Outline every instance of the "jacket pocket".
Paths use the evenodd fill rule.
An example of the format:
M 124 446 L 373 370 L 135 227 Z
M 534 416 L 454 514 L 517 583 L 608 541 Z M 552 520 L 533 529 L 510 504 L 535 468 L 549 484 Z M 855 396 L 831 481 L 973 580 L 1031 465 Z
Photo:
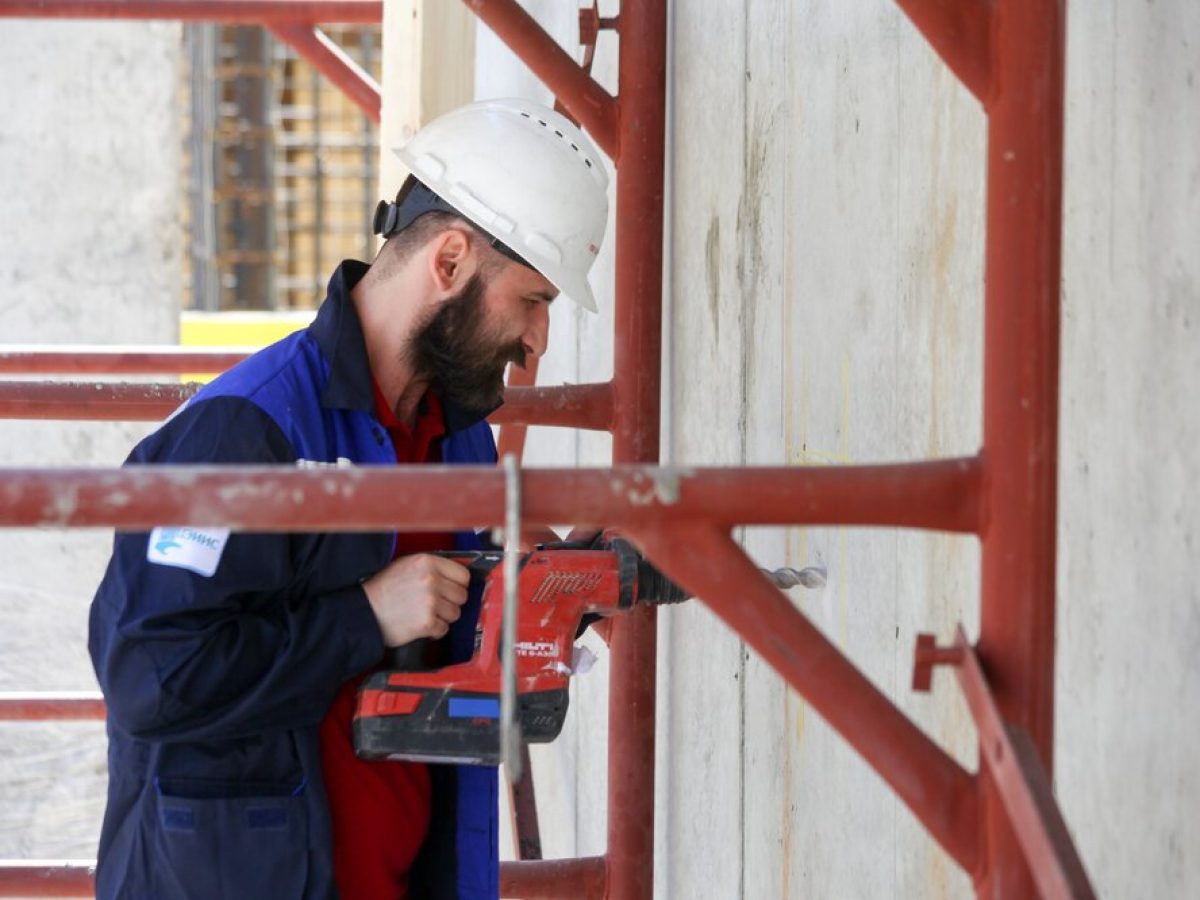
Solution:
M 303 792 L 304 786 L 236 783 L 193 779 L 155 780 L 155 802 L 148 805 L 153 821 L 147 822 L 155 874 L 163 900 L 263 900 L 299 900 L 303 897 L 308 874 L 307 825 Z

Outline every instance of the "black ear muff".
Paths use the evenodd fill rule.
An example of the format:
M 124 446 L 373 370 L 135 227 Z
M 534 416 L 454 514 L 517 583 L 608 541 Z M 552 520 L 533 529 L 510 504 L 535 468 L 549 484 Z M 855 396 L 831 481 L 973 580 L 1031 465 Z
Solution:
M 398 216 L 398 210 L 395 204 L 382 199 L 376 207 L 373 218 L 373 230 L 374 234 L 389 238 L 395 229 Z

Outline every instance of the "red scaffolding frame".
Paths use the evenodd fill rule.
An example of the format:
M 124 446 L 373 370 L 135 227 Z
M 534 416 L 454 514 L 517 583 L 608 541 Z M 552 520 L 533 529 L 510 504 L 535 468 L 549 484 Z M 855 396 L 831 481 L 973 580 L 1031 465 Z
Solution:
M 974 457 L 901 465 L 677 470 L 658 466 L 667 0 L 627 2 L 610 26 L 620 31 L 619 96 L 609 95 L 512 0 L 466 0 L 469 7 L 521 57 L 617 164 L 614 379 L 606 385 L 514 390 L 506 421 L 607 429 L 613 433 L 613 469 L 524 471 L 524 518 L 531 524 L 576 521 L 619 526 L 668 574 L 699 597 L 802 694 L 889 784 L 950 856 L 971 875 L 981 898 L 1090 897 L 1093 892 L 1055 803 L 1052 788 L 1055 539 L 1065 0 L 896 0 L 988 114 L 983 447 Z M 915 653 L 914 688 L 928 689 L 933 665 L 954 666 L 980 736 L 980 771 L 969 773 L 915 726 L 767 580 L 729 535 L 732 526 L 748 523 L 911 527 L 974 534 L 982 544 L 981 633 L 973 646 L 961 630 L 948 648 L 922 634 Z M 483 468 L 394 471 L 305 471 L 223 466 L 153 470 L 9 470 L 0 474 L 0 526 L 148 528 L 161 521 L 304 530 L 461 527 L 503 520 L 504 474 Z M 607 853 L 600 858 L 510 863 L 502 867 L 503 896 L 650 898 L 653 885 L 655 612 L 649 608 L 614 621 L 611 638 Z M 195 17 L 200 8 L 263 23 L 306 24 L 379 5 L 361 2 L 0 0 L 0 14 Z M 131 416 L 128 388 L 17 383 L 0 397 L 0 415 L 32 417 L 37 402 L 58 404 L 47 416 L 100 418 L 102 404 Z M 0 895 L 84 896 L 91 888 L 86 868 L 0 865 Z M 35 697 L 0 699 L 5 717 L 54 711 Z M 401 513 L 381 500 L 402 489 L 409 500 Z M 147 371 L 150 361 L 126 353 L 125 371 Z M 13 352 L 0 354 L 6 372 L 22 370 Z M 46 372 L 44 359 L 32 359 L 23 371 Z M 71 416 L 89 391 L 91 408 Z

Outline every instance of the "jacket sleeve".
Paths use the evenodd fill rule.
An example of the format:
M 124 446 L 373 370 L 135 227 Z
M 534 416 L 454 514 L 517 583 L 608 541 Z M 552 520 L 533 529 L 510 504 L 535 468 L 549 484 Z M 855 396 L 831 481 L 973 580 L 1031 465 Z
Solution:
M 221 529 L 160 528 L 150 533 L 117 533 L 113 555 L 91 608 L 89 648 L 114 726 L 146 740 L 198 740 L 228 738 L 318 724 L 343 681 L 379 662 L 383 652 L 381 636 L 363 590 L 356 580 L 317 595 L 301 590 L 306 549 L 323 536 L 231 532 Z M 248 399 L 220 396 L 187 406 L 133 452 L 130 463 L 288 463 L 296 458 L 291 446 L 274 421 Z

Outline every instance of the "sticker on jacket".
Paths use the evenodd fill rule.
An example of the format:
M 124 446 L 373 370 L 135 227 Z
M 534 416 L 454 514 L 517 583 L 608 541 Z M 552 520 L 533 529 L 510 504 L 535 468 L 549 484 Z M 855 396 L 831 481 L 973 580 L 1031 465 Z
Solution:
M 230 532 L 229 528 L 202 530 L 184 527 L 157 527 L 150 533 L 146 558 L 148 562 L 186 569 L 209 578 L 215 573 Z

